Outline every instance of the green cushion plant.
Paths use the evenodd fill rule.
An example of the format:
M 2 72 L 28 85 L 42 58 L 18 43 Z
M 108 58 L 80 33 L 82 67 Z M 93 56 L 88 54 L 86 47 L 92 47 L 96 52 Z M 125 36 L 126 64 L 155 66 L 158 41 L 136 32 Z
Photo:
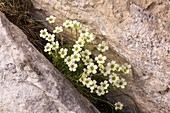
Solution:
M 53 28 L 53 33 L 51 34 L 48 32 L 46 28 L 41 30 L 40 33 L 40 37 L 48 41 L 44 47 L 44 51 L 48 53 L 52 59 L 53 60 L 53 64 L 69 78 L 77 87 L 77 88 L 81 89 L 83 94 L 88 95 L 95 99 L 103 100 L 100 98 L 111 90 L 115 90 L 119 88 L 124 89 L 127 84 L 125 80 L 122 75 L 127 74 L 128 74 L 130 69 L 131 69 L 131 65 L 127 64 L 121 65 L 121 66 L 113 60 L 111 62 L 107 61 L 107 57 L 103 55 L 105 51 L 109 50 L 109 48 L 106 42 L 102 41 L 102 42 L 98 44 L 94 44 L 95 37 L 93 33 L 91 33 L 89 29 L 85 27 L 79 22 L 75 20 L 66 20 L 63 24 L 62 26 L 57 26 Z M 69 30 L 72 34 L 74 42 L 74 44 L 68 44 L 64 43 L 64 39 L 62 36 L 62 32 L 65 30 Z M 123 106 L 123 103 L 119 102 L 114 103 L 106 102 L 109 103 L 116 110 L 122 110 Z M 53 27 L 55 22 L 56 18 L 56 17 L 51 15 L 51 16 L 46 18 L 46 19 Z M 96 57 L 93 53 L 93 52 L 88 49 L 89 46 L 94 48 L 94 49 L 98 50 L 98 54 Z M 55 38 L 58 34 L 60 37 L 60 39 Z

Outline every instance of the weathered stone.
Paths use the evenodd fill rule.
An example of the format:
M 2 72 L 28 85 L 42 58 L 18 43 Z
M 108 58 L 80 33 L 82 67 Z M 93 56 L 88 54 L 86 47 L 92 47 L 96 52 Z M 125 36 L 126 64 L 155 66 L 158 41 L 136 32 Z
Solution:
M 110 44 L 111 47 L 132 64 L 134 71 L 133 75 L 129 77 L 131 81 L 129 81 L 129 90 L 130 94 L 134 97 L 137 103 L 142 106 L 143 112 L 148 113 L 166 113 L 170 112 L 170 103 L 169 105 L 170 97 L 170 37 L 170 26 L 170 0 L 104 0 L 52 0 L 32 0 L 35 8 L 45 11 L 46 15 L 54 14 L 57 18 L 57 24 L 59 24 L 67 19 L 76 19 L 81 22 L 88 26 L 93 30 L 95 30 L 97 35 L 104 35 Z
M 79 94 L 73 87 L 53 66 L 44 56 L 39 53 L 27 39 L 24 33 L 18 28 L 8 21 L 4 15 L 0 12 L 0 113 L 99 113 L 99 111 L 86 99 Z

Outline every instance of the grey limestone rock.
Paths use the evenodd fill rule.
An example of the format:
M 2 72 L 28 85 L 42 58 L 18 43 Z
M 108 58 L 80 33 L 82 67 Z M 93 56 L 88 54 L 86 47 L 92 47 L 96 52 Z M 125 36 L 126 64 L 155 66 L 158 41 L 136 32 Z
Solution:
M 26 35 L 17 27 L 8 21 L 4 15 L 0 11 L 0 113 L 100 113 L 88 100 L 81 96 L 65 77 L 62 76 L 45 57 L 36 50 L 33 46 L 27 39 Z
M 133 96 L 138 104 L 140 105 L 144 113 L 170 113 L 170 103 L 169 105 L 170 97 L 170 33 L 170 1 L 168 0 L 56 0 L 31 0 L 35 8 L 43 10 L 48 16 L 52 14 L 57 17 L 57 24 L 60 24 L 68 18 L 71 19 L 76 19 L 81 22 L 90 27 L 91 30 L 94 30 L 97 35 L 105 35 L 105 37 L 110 44 L 110 47 L 132 64 L 134 70 L 132 76 L 126 77 L 129 78 L 128 85 L 129 90 L 127 92 Z

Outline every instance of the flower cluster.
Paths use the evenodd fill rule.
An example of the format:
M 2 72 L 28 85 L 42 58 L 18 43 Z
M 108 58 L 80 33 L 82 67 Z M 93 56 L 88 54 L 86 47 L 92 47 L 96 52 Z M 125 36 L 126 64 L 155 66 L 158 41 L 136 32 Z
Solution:
M 78 67 L 82 65 L 80 62 L 84 63 L 83 64 L 82 72 L 79 76 L 80 76 L 78 81 L 83 84 L 86 88 L 88 88 L 91 93 L 95 93 L 99 96 L 101 96 L 109 92 L 110 88 L 111 89 L 121 88 L 124 89 L 127 84 L 127 83 L 124 78 L 120 78 L 123 76 L 120 76 L 120 75 L 129 73 L 131 66 L 128 64 L 119 65 L 116 61 L 109 61 L 106 56 L 104 56 L 105 51 L 109 50 L 109 48 L 106 43 L 106 42 L 103 41 L 95 47 L 99 54 L 98 55 L 94 57 L 89 49 L 87 45 L 94 41 L 95 37 L 93 33 L 91 33 L 89 29 L 85 27 L 84 26 L 83 28 L 81 23 L 75 20 L 74 21 L 68 20 L 66 20 L 63 24 L 62 26 L 56 26 L 53 31 L 54 34 L 50 34 L 47 30 L 48 29 L 44 29 L 40 31 L 40 36 L 49 42 L 44 46 L 44 51 L 50 53 L 48 54 L 54 53 L 55 57 L 60 57 L 68 67 L 69 71 L 74 72 L 76 72 Z M 75 31 L 76 33 L 76 39 L 74 45 L 73 44 L 70 53 L 68 48 L 64 48 L 64 46 L 58 42 L 55 38 L 56 34 L 60 34 L 62 33 L 64 29 L 71 29 L 71 31 Z M 56 18 L 53 16 L 51 16 L 46 19 L 50 24 L 54 23 Z M 123 106 L 123 104 L 119 102 L 115 104 L 115 108 L 116 110 L 120 109 L 121 110 Z M 95 80 L 96 75 L 99 78 L 103 78 L 99 81 Z

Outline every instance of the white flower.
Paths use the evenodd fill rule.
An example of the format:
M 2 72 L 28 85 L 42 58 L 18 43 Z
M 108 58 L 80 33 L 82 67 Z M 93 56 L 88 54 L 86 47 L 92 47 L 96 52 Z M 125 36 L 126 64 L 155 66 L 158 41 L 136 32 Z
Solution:
M 54 34 L 50 35 L 52 34 L 48 34 L 46 38 L 46 40 L 50 41 L 48 42 L 53 42 L 55 39 L 55 35 Z
M 89 92 L 93 93 L 95 88 L 97 88 L 97 82 L 98 81 L 94 80 L 93 79 L 92 84 L 90 87 L 90 88 L 91 91 Z
M 79 40 L 77 40 L 76 43 L 78 45 L 81 47 L 83 47 L 85 43 L 85 41 Z
M 49 51 L 48 54 L 50 55 L 54 52 L 51 51 Z
M 102 52 L 104 52 L 109 49 L 109 48 L 103 40 L 102 43 L 98 45 L 97 49 Z
M 59 33 L 63 31 L 63 30 L 62 26 L 57 27 L 59 26 L 55 27 L 55 30 L 53 30 L 53 33 Z
M 90 34 L 85 37 L 86 41 L 90 43 L 91 42 L 95 39 L 94 35 L 92 33 Z
M 83 71 L 82 76 L 86 76 L 86 77 L 91 73 L 86 69 L 84 67 Z
M 101 73 L 105 76 L 108 76 L 106 75 L 110 74 L 111 71 L 110 68 L 109 68 L 102 66 L 104 67 L 100 68 Z
M 84 36 L 80 36 L 78 39 L 78 41 L 85 41 L 85 37 Z
M 125 63 L 124 65 L 123 63 L 123 67 L 129 68 L 129 70 L 132 66 L 129 64 Z
M 73 47 L 72 51 L 75 53 L 77 53 L 81 51 L 83 49 L 79 46 L 81 45 L 74 44 L 76 45 L 73 45 Z
M 116 84 L 115 82 L 116 87 L 124 89 L 127 84 L 128 83 L 124 80 L 126 79 L 120 78 L 122 79 L 117 80 Z
M 105 63 L 106 57 L 107 56 L 102 56 L 101 54 L 99 55 L 96 57 L 95 56 L 95 60 L 96 60 L 98 64 L 102 64 Z
M 84 58 L 86 59 L 82 59 L 85 64 L 86 65 L 90 65 L 88 64 L 93 63 L 93 59 L 89 58 Z
M 105 93 L 104 88 L 102 86 L 98 86 L 96 92 L 98 96 L 104 95 Z
M 115 110 L 119 110 L 117 109 L 122 110 L 123 106 L 123 103 L 119 102 L 118 102 L 114 104 L 115 106 Z
M 71 59 L 72 57 L 73 61 L 78 61 L 76 62 L 80 61 L 80 59 L 81 55 L 79 53 L 75 53 L 71 55 Z
M 93 83 L 90 77 L 86 78 L 85 77 L 83 82 L 82 82 L 84 86 L 85 84 L 88 89 Z
M 104 87 L 102 88 L 106 90 L 109 86 L 108 81 L 104 80 L 106 81 L 100 83 L 101 87 Z
M 116 64 L 115 68 L 117 72 L 118 71 L 121 71 L 123 69 L 118 65 L 120 64 Z
M 96 74 L 97 72 L 97 67 L 98 69 L 97 65 L 94 65 L 94 63 L 90 63 L 87 67 L 87 68 L 91 73 Z
M 51 51 L 52 47 L 53 46 L 49 43 L 48 42 L 44 48 L 44 51 L 47 52 Z
M 82 75 L 79 79 L 80 82 L 83 82 L 86 77 L 87 76 L 83 76 L 83 73 Z
M 57 40 L 56 42 L 52 42 L 52 50 L 55 50 L 59 48 L 59 44 Z
M 89 50 L 85 49 L 87 50 L 81 52 L 82 57 L 87 59 L 91 58 L 89 56 L 92 54 Z
M 111 62 L 107 64 L 107 67 L 111 69 L 113 71 L 115 71 L 116 67 L 116 62 L 115 61 L 111 61 Z
M 122 71 L 126 74 L 128 74 L 130 70 L 131 67 L 132 66 L 125 63 L 126 64 L 122 65 Z
M 76 29 L 80 26 L 80 22 L 79 22 L 76 20 L 75 20 L 71 23 L 73 23 L 73 27 Z
M 52 14 L 51 16 L 46 18 L 47 21 L 51 24 L 51 23 L 55 23 L 56 17 L 55 18 Z
M 46 38 L 46 37 L 48 34 L 47 29 L 42 29 L 44 30 L 40 30 L 40 37 L 45 38 Z
M 74 62 L 70 56 L 68 56 L 64 59 L 64 63 L 65 61 L 67 65 L 72 64 Z
M 93 82 L 90 88 L 91 90 L 95 90 L 93 89 L 97 88 L 97 81 L 95 80 L 91 81 Z
M 69 66 L 69 70 L 75 72 L 77 67 L 79 66 L 75 63 L 71 63 L 67 66 Z
M 122 71 L 126 74 L 130 73 L 129 72 L 129 69 L 124 67 L 122 67 Z
M 64 27 L 67 28 L 72 28 L 73 26 L 73 24 L 71 20 L 66 20 L 63 24 Z
M 88 36 L 89 34 L 88 30 L 89 32 L 88 28 L 83 28 L 79 30 L 80 36 Z
M 104 67 L 104 65 L 102 64 L 98 64 L 99 69 L 101 72 Z
M 64 48 L 61 48 L 59 52 L 59 53 L 62 59 L 63 58 L 67 55 L 67 53 L 68 49 Z
M 86 69 L 84 67 L 83 71 L 85 71 L 81 74 L 81 78 L 78 80 L 81 82 L 83 82 L 85 78 L 89 76 L 90 72 Z
M 112 73 L 109 77 L 109 82 L 113 85 L 115 85 L 119 79 L 120 78 L 116 75 L 118 74 Z

